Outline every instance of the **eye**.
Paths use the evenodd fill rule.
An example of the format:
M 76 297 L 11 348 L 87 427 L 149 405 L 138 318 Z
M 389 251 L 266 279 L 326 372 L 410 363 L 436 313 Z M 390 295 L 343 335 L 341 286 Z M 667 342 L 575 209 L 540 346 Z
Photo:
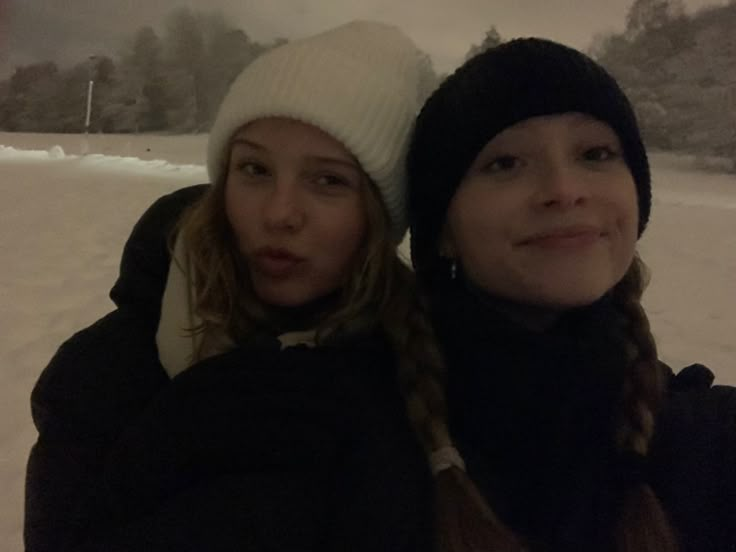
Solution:
M 240 183 L 252 185 L 265 183 L 269 181 L 273 174 L 268 165 L 252 158 L 246 158 L 233 161 L 231 172 Z
M 493 173 L 502 173 L 511 171 L 517 169 L 521 166 L 521 158 L 511 155 L 502 155 L 490 159 L 488 162 L 484 163 L 481 170 L 484 172 Z
M 316 177 L 315 181 L 318 185 L 326 187 L 338 187 L 349 186 L 350 184 L 347 179 L 336 175 L 330 174 L 321 174 Z
M 332 172 L 325 173 L 321 172 L 313 175 L 311 179 L 312 186 L 316 193 L 332 196 L 343 195 L 355 191 L 359 188 L 359 181 L 352 177 Z
M 241 173 L 247 176 L 251 177 L 255 177 L 264 176 L 268 174 L 268 170 L 266 166 L 260 163 L 248 160 L 236 163 L 236 170 Z
M 585 149 L 582 156 L 585 161 L 602 162 L 620 159 L 620 152 L 609 146 L 597 146 Z

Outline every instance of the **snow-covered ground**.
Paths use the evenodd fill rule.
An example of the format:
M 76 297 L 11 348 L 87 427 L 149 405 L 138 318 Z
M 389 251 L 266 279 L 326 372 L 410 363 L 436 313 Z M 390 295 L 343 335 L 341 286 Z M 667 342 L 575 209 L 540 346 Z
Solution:
M 30 419 L 29 395 L 36 378 L 60 343 L 76 331 L 112 309 L 107 294 L 116 277 L 121 249 L 135 220 L 156 197 L 185 185 L 207 181 L 203 167 L 206 136 L 102 136 L 10 134 L 0 132 L 0 261 L 3 275 L 0 281 L 0 484 L 6 489 L 0 509 L 0 551 L 21 550 L 22 512 L 25 460 L 36 435 Z M 652 270 L 652 281 L 644 300 L 663 359 L 677 367 L 694 362 L 706 363 L 715 371 L 718 383 L 736 385 L 736 176 L 695 170 L 689 158 L 654 154 L 654 205 L 652 219 L 639 249 Z

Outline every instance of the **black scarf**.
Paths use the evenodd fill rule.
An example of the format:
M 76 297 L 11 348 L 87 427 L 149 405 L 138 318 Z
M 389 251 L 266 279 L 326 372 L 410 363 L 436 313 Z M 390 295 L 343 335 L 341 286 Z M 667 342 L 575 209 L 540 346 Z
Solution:
M 614 433 L 618 418 L 624 368 L 624 324 L 610 298 L 605 297 L 592 305 L 567 312 L 545 331 L 530 331 L 503 314 L 506 305 L 461 280 L 452 282 L 442 295 L 434 298 L 432 316 L 448 366 L 447 389 L 451 431 L 467 464 L 470 475 L 500 518 L 539 550 L 604 549 L 611 544 L 611 530 L 634 467 L 615 452 Z

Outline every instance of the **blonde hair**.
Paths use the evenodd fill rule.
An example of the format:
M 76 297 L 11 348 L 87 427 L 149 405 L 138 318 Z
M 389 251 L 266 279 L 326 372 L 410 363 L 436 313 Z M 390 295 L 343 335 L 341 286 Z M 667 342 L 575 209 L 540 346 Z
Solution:
M 378 190 L 366 176 L 366 185 L 362 186 L 367 224 L 367 233 L 355 257 L 333 309 L 317 324 L 317 344 L 331 336 L 344 336 L 383 331 L 396 353 L 398 382 L 406 398 L 408 413 L 422 440 L 430 451 L 439 434 L 441 443 L 448 439 L 444 423 L 434 422 L 445 418 L 444 394 L 442 384 L 442 362 L 423 306 L 415 289 L 414 273 L 398 255 L 397 248 L 391 236 L 391 223 Z M 182 217 L 175 232 L 182 237 L 187 253 L 190 284 L 193 288 L 193 308 L 202 321 L 199 326 L 189 330 L 200 335 L 200 347 L 195 353 L 195 361 L 218 351 L 223 335 L 236 342 L 245 339 L 258 328 L 278 321 L 273 310 L 258 300 L 253 290 L 246 267 L 225 214 L 226 170 L 223 175 Z
M 397 248 L 391 237 L 391 223 L 378 190 L 366 177 L 366 185 L 362 186 L 368 230 L 345 281 L 335 306 L 317 326 L 317 343 L 330 336 L 345 336 L 382 331 L 395 352 L 398 384 L 405 398 L 408 417 L 427 453 L 450 443 L 446 425 L 443 365 L 423 303 L 416 289 L 414 273 L 398 255 Z M 200 347 L 195 353 L 195 361 L 219 351 L 223 335 L 236 342 L 244 339 L 259 326 L 274 321 L 271 310 L 257 299 L 231 229 L 225 215 L 225 174 L 183 215 L 171 240 L 172 245 L 178 233 L 182 236 L 187 252 L 190 284 L 193 288 L 193 308 L 202 321 L 192 332 L 200 335 Z

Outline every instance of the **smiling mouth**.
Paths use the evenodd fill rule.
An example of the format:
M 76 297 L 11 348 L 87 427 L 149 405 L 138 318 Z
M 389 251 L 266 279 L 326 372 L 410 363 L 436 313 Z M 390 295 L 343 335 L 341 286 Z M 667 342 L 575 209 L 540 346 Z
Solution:
M 605 233 L 596 228 L 588 227 L 578 227 L 540 233 L 524 239 L 518 244 L 524 246 L 531 246 L 549 249 L 573 249 L 588 246 L 596 243 L 607 235 Z

